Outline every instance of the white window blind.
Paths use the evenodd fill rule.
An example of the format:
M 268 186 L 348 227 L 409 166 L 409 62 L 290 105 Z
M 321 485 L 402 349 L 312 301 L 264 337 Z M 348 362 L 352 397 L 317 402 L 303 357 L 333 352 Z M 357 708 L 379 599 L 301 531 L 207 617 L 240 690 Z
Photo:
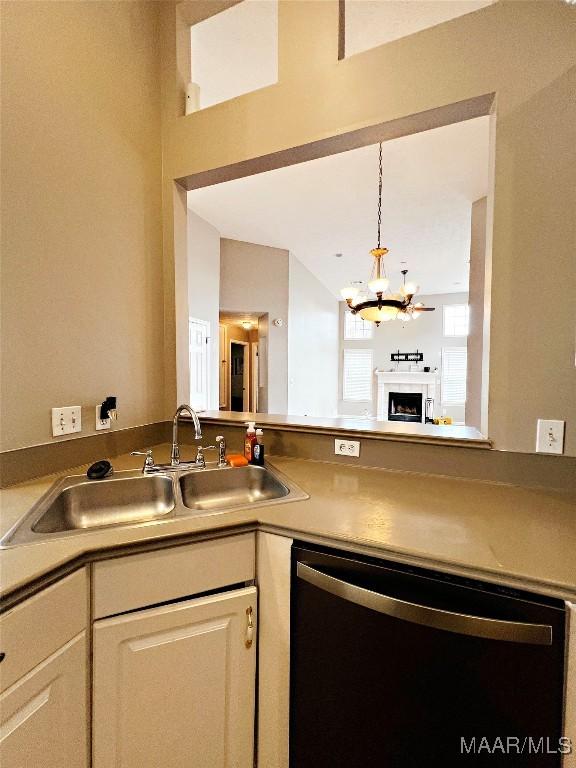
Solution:
M 466 401 L 467 356 L 467 351 L 466 347 L 446 347 L 442 349 L 442 374 L 441 378 L 442 396 L 442 403 L 446 405 L 463 405 Z
M 451 337 L 463 337 L 468 335 L 469 319 L 469 308 L 467 304 L 454 304 L 452 305 L 444 305 L 443 310 L 444 332 L 444 336 Z
M 360 349 L 344 349 L 343 378 L 343 400 L 352 401 L 372 401 L 373 354 L 372 350 Z
M 354 315 L 351 311 L 346 311 L 344 318 L 344 340 L 361 340 L 373 338 L 373 323 L 363 320 L 358 314 Z

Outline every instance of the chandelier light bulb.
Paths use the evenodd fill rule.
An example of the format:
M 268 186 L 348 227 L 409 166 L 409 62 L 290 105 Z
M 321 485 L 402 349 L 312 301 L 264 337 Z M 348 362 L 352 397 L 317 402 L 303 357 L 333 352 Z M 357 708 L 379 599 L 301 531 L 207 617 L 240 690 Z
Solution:
M 358 295 L 358 288 L 354 286 L 348 286 L 342 289 L 341 289 L 340 293 L 343 299 L 347 301 L 352 300 Z
M 377 278 L 368 282 L 368 286 L 371 291 L 376 294 L 385 292 L 389 285 L 389 280 L 386 278 Z
M 401 291 L 404 296 L 413 295 L 417 293 L 420 287 L 414 283 L 409 281 L 401 287 Z

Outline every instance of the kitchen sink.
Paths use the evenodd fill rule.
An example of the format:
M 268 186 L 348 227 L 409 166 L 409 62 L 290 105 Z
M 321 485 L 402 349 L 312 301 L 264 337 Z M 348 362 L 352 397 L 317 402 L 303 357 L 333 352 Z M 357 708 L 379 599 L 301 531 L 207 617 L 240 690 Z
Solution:
M 117 472 L 102 480 L 90 480 L 84 475 L 66 477 L 55 483 L 52 487 L 17 524 L 5 534 L 0 543 L 3 548 L 77 535 L 106 528 L 161 523 L 189 516 L 197 516 L 239 508 L 279 504 L 308 498 L 307 494 L 276 470 L 258 466 L 230 467 L 221 468 L 216 466 L 199 469 L 184 469 L 169 473 L 161 471 L 149 474 L 134 470 Z
M 183 503 L 189 509 L 208 511 L 222 510 L 240 506 L 249 506 L 255 503 L 276 500 L 287 497 L 291 490 L 266 468 L 257 466 L 243 466 L 245 467 L 197 471 L 181 475 L 179 482 Z

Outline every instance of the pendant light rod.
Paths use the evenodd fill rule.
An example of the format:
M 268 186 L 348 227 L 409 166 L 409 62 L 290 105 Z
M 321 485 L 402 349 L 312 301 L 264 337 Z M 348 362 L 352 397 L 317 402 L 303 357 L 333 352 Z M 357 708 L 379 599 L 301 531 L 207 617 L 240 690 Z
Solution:
M 381 226 L 382 204 L 382 193 L 383 175 L 382 152 L 382 142 L 380 142 L 379 147 L 379 175 L 378 198 L 378 211 L 377 218 L 378 222 L 377 227 L 377 249 L 381 249 Z

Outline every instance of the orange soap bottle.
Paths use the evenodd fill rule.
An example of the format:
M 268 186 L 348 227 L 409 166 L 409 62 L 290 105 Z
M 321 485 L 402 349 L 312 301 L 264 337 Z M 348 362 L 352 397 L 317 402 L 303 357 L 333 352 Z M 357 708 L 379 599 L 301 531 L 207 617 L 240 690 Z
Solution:
M 244 447 L 244 453 L 245 457 L 249 463 L 253 463 L 254 453 L 254 446 L 257 442 L 256 427 L 255 422 L 247 422 L 247 430 L 245 438 Z

